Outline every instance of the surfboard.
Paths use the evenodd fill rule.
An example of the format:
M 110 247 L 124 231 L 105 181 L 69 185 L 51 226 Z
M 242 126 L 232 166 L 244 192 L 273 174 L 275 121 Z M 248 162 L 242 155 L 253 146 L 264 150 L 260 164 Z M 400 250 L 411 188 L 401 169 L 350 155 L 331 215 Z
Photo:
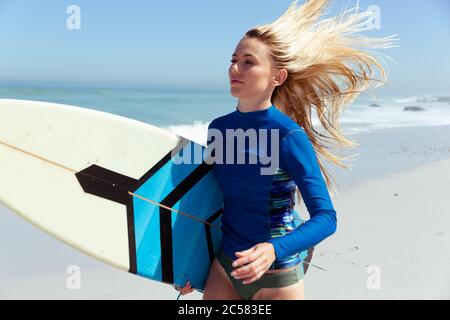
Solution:
M 0 201 L 16 213 L 37 227 L 74 248 L 117 268 L 148 279 L 182 287 L 190 280 L 193 289 L 203 292 L 209 269 L 221 242 L 221 219 L 223 207 L 223 196 L 214 177 L 211 164 L 207 160 L 206 147 L 176 134 L 152 125 L 117 115 L 86 108 L 46 102 L 4 99 L 0 99 Z

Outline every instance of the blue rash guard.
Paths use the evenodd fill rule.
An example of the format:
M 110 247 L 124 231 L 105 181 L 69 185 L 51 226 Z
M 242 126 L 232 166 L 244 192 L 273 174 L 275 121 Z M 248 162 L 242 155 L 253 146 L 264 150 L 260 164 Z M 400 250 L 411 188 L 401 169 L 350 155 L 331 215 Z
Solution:
M 213 172 L 224 197 L 224 203 L 222 221 L 222 249 L 233 260 L 237 259 L 234 252 L 246 250 L 259 243 L 269 242 L 274 246 L 276 259 L 269 269 L 278 269 L 289 268 L 301 262 L 300 253 L 314 246 L 335 232 L 336 228 L 336 213 L 332 203 L 312 145 L 304 129 L 272 104 L 268 109 L 242 113 L 237 107 L 235 111 L 213 120 L 208 127 L 208 149 L 214 158 Z M 227 129 L 232 129 L 233 135 L 237 135 L 238 130 L 255 132 L 261 146 L 261 137 L 265 139 L 266 149 L 257 147 L 246 137 L 244 145 L 237 143 L 237 137 L 227 138 Z M 296 185 L 298 186 L 310 217 L 308 221 L 302 221 L 294 209 Z M 275 167 L 260 159 L 273 158 L 276 151 L 279 155 L 278 165 Z M 245 156 L 245 163 L 240 163 L 236 160 L 238 154 Z M 221 132 L 223 139 L 218 140 L 211 131 Z M 261 168 L 270 168 L 271 174 L 262 174 Z M 257 162 L 248 160 L 256 154 L 258 158 Z M 220 145 L 224 153 L 214 151 Z M 235 162 L 230 163 L 227 157 Z M 267 132 L 264 136 L 261 132 Z

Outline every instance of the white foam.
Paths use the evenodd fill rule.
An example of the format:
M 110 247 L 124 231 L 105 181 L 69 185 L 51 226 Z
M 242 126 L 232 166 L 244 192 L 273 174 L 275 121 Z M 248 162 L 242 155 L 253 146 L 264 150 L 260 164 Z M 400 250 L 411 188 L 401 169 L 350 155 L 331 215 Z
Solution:
M 178 135 L 186 138 L 202 145 L 207 145 L 207 135 L 208 127 L 210 122 L 194 121 L 194 124 L 170 125 L 163 128 Z
M 341 114 L 339 121 L 342 130 L 347 134 L 367 133 L 376 130 L 401 127 L 428 126 L 433 126 L 450 125 L 450 108 L 448 103 L 444 102 L 439 102 L 437 97 L 430 95 L 419 97 L 414 96 L 402 98 L 394 97 L 378 102 L 378 107 L 369 106 L 371 101 L 358 102 L 353 104 Z M 207 129 L 210 122 L 194 121 L 194 123 L 188 123 L 180 125 L 170 125 L 165 127 L 165 129 L 187 138 L 203 145 L 206 145 L 207 135 Z M 319 121 L 317 115 L 313 112 L 312 122 L 315 128 L 322 130 L 322 126 Z M 420 106 L 426 110 L 423 111 L 404 111 L 404 108 L 409 105 Z
M 411 97 L 401 98 L 394 99 L 394 102 L 399 103 L 409 103 L 416 102 L 418 99 L 418 97 L 414 96 Z

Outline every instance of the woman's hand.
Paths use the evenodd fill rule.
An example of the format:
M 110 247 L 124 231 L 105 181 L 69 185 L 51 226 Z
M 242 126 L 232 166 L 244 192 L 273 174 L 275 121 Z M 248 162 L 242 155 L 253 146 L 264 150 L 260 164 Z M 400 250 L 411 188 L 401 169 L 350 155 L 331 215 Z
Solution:
M 249 284 L 257 280 L 262 277 L 264 273 L 268 270 L 272 264 L 276 260 L 276 256 L 274 248 L 271 243 L 266 242 L 264 243 L 260 243 L 247 250 L 235 253 L 238 258 L 234 261 L 232 265 L 236 269 L 230 274 L 236 279 L 244 280 L 243 281 L 244 284 Z
M 183 288 L 176 286 L 173 287 L 183 295 L 189 294 L 190 293 L 194 291 L 193 287 L 192 289 L 191 286 L 190 282 L 189 280 Z

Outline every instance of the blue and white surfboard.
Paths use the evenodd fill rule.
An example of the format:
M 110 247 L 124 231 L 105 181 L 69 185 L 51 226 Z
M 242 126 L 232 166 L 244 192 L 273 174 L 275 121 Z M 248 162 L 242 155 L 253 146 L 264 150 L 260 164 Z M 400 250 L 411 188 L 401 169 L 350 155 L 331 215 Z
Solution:
M 223 205 L 223 198 L 212 172 L 212 166 L 202 157 L 199 162 L 198 151 L 203 155 L 205 147 L 192 141 L 156 127 L 123 117 L 89 109 L 51 103 L 17 100 L 0 100 L 0 200 L 31 223 L 77 249 L 114 266 L 140 276 L 165 283 L 183 286 L 190 280 L 193 288 L 203 291 L 208 272 L 221 241 L 221 217 Z

